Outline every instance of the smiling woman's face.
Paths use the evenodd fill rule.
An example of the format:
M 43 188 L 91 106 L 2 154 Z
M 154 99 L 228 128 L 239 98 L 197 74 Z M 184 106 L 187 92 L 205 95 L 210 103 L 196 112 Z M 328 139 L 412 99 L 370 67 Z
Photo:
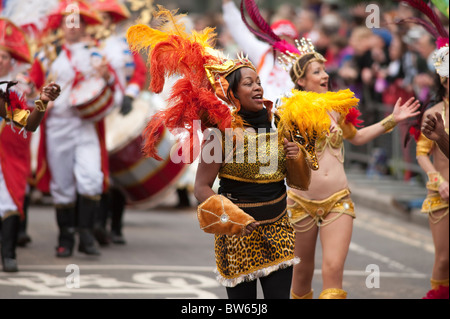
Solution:
M 324 64 L 320 62 L 312 61 L 307 67 L 304 77 L 300 78 L 297 82 L 305 91 L 310 91 L 320 93 L 326 93 L 329 89 L 328 87 L 329 75 L 326 73 Z
M 259 76 L 252 68 L 244 67 L 240 69 L 241 74 L 241 78 L 238 85 L 236 92 L 237 98 L 239 99 L 242 109 L 248 111 L 256 112 L 264 108 L 263 92 L 264 93 Z

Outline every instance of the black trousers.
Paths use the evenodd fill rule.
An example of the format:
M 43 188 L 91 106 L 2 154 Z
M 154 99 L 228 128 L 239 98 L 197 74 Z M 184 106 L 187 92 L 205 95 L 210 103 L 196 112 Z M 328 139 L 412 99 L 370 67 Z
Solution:
M 259 278 L 265 299 L 289 299 L 290 295 L 293 267 L 291 266 L 273 272 L 267 276 Z M 229 299 L 257 299 L 257 280 L 252 280 L 254 281 L 240 283 L 234 287 L 226 287 L 227 293 Z

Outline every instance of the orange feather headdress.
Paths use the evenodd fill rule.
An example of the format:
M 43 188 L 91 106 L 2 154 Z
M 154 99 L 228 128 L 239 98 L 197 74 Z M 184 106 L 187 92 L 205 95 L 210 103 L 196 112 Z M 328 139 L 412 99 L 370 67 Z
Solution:
M 223 131 L 228 128 L 243 124 L 238 119 L 239 104 L 233 102 L 233 97 L 227 96 L 228 82 L 224 79 L 227 75 L 241 67 L 249 67 L 256 69 L 248 59 L 229 60 L 213 47 L 216 35 L 213 29 L 208 27 L 199 32 L 195 31 L 188 33 L 181 19 L 184 15 L 169 11 L 158 5 L 158 10 L 154 15 L 162 21 L 158 30 L 142 24 L 134 25 L 127 30 L 127 41 L 133 51 L 147 50 L 148 56 L 148 63 L 151 77 L 150 90 L 157 94 L 163 90 L 166 78 L 177 74 L 180 78 L 173 85 L 166 109 L 159 111 L 150 119 L 144 132 L 144 154 L 157 159 L 161 159 L 156 152 L 156 146 L 162 137 L 160 127 L 163 125 L 174 134 L 181 128 L 189 131 L 189 145 L 192 150 L 199 134 L 194 131 L 193 121 L 200 120 L 202 130 L 212 126 Z

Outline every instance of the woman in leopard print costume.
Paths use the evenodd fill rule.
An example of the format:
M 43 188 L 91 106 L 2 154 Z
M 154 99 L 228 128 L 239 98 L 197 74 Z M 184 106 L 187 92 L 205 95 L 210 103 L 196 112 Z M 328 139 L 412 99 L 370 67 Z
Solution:
M 241 107 L 238 113 L 244 120 L 243 142 L 241 146 L 231 138 L 211 134 L 203 146 L 201 160 L 198 167 L 195 185 L 195 196 L 201 203 L 216 195 L 212 187 L 217 175 L 220 179 L 219 193 L 255 219 L 245 229 L 246 234 L 242 236 L 219 234 L 215 234 L 215 251 L 218 281 L 225 285 L 229 299 L 257 297 L 257 279 L 260 280 L 265 298 L 280 298 L 289 299 L 289 294 L 292 276 L 292 266 L 300 261 L 294 254 L 295 234 L 286 214 L 286 189 L 285 185 L 286 167 L 286 158 L 295 157 L 299 151 L 295 143 L 285 141 L 279 144 L 276 131 L 271 131 L 270 110 L 267 109 L 268 101 L 263 99 L 263 89 L 254 67 L 250 65 L 231 72 L 226 78 L 230 90 Z M 262 140 L 268 141 L 273 135 L 275 143 L 266 143 L 265 151 L 269 156 L 269 164 L 261 159 L 261 147 L 255 145 Z M 203 159 L 210 154 L 211 149 L 220 153 L 220 161 L 209 163 Z M 274 169 L 262 174 L 260 169 L 273 164 Z M 274 151 L 270 152 L 270 146 L 275 147 Z M 255 161 L 251 160 L 251 155 L 255 155 Z

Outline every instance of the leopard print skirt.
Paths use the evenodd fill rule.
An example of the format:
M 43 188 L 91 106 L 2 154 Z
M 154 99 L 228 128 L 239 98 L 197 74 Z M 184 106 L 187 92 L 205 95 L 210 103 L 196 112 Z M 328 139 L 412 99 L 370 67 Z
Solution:
M 292 266 L 300 262 L 299 258 L 294 256 L 294 251 L 295 233 L 289 221 L 286 213 L 284 211 L 276 221 L 269 223 L 263 223 L 254 230 L 250 235 L 238 237 L 237 236 L 215 235 L 215 245 L 216 267 L 217 280 L 224 286 L 229 287 L 233 287 L 242 282 L 255 280 L 255 279 L 266 276 L 273 272 L 286 267 Z

